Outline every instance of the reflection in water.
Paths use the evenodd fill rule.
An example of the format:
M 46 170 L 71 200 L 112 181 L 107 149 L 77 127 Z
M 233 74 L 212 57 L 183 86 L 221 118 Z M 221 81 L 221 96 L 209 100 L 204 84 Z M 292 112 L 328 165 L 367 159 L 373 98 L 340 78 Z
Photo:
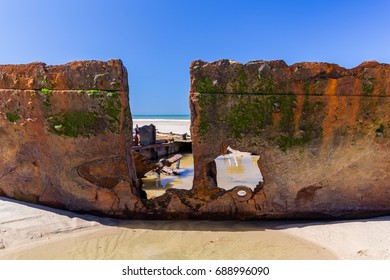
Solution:
M 259 156 L 255 156 L 244 154 L 228 154 L 226 155 L 220 156 L 215 159 L 217 167 L 217 181 L 219 187 L 227 190 L 231 189 L 239 185 L 244 185 L 253 189 L 255 188 L 258 183 L 262 180 L 262 176 L 257 164 L 258 159 L 259 161 Z
M 215 159 L 217 167 L 217 181 L 219 187 L 228 190 L 238 185 L 244 185 L 254 189 L 258 183 L 262 180 L 262 176 L 258 167 L 257 162 L 260 156 L 253 156 L 245 154 L 229 154 L 220 156 Z M 192 154 L 184 154 L 180 162 L 180 175 L 173 176 L 161 174 L 159 179 L 156 174 L 151 172 L 145 175 L 147 177 L 142 179 L 144 184 L 143 189 L 146 191 L 148 198 L 151 198 L 159 196 L 165 193 L 166 189 L 171 188 L 184 189 L 188 190 L 192 188 L 194 167 L 193 166 L 193 158 Z
M 180 161 L 180 175 L 169 175 L 161 174 L 160 178 L 158 178 L 156 173 L 151 172 L 146 174 L 146 178 L 142 178 L 143 184 L 143 190 L 145 190 L 148 198 L 151 198 L 159 196 L 165 193 L 165 190 L 169 188 L 185 189 L 189 190 L 192 188 L 193 174 L 194 170 L 193 163 L 193 158 L 192 154 L 184 154 Z
M 226 171 L 230 174 L 241 174 L 245 172 L 245 166 L 243 165 L 242 158 L 228 155 L 224 156 L 220 156 L 223 157 L 223 165 L 219 166 L 220 165 L 219 162 L 220 158 L 219 156 L 216 160 L 218 171 L 220 167 L 222 169 L 225 167 L 223 166 L 227 166 Z M 226 156 L 228 160 L 226 162 Z

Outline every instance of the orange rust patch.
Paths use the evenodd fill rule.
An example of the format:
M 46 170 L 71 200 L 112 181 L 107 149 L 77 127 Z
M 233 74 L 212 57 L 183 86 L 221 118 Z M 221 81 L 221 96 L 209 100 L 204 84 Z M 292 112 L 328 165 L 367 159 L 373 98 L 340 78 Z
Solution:
M 357 101 L 355 101 L 356 99 L 352 99 L 352 98 L 348 100 L 353 103 L 350 109 L 350 116 L 354 116 L 355 117 L 351 118 L 348 119 L 351 125 L 355 125 L 358 118 L 359 113 L 361 105 L 361 100 Z M 357 81 L 355 81 L 354 84 L 354 91 L 357 91 L 357 88 L 360 87 L 360 83 Z M 355 102 L 353 102 L 354 100 Z
M 326 94 L 329 95 L 327 107 L 327 111 L 328 111 L 326 118 L 324 119 L 323 126 L 323 143 L 324 147 L 327 147 L 332 136 L 334 128 L 332 124 L 337 120 L 337 118 L 338 98 L 336 95 L 337 80 L 335 79 L 329 79 L 328 85 L 326 90 Z

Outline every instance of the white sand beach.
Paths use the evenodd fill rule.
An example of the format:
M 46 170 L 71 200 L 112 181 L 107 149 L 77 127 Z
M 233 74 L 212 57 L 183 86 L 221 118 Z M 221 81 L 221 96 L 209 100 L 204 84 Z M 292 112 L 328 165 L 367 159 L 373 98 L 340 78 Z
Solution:
M 390 217 L 348 221 L 326 222 L 256 221 L 249 222 L 225 221 L 127 221 L 78 214 L 15 201 L 7 198 L 0 198 L 0 259 L 108 259 L 307 259 L 376 259 L 389 259 L 390 239 L 388 233 L 390 229 Z
M 4 248 L 0 250 L 0 259 L 334 259 L 335 255 L 322 247 L 289 234 L 277 229 L 276 224 L 262 223 L 234 222 L 190 221 L 126 221 L 75 214 L 66 211 L 62 211 L 1 198 L 0 203 L 1 218 L 0 223 L 1 238 Z
M 183 134 L 185 133 L 190 134 L 190 120 L 171 120 L 147 119 L 133 119 L 133 127 L 135 127 L 138 123 L 138 126 L 150 125 L 151 124 L 155 125 L 156 127 L 157 132 L 165 133 L 169 133 L 171 132 L 179 134 Z

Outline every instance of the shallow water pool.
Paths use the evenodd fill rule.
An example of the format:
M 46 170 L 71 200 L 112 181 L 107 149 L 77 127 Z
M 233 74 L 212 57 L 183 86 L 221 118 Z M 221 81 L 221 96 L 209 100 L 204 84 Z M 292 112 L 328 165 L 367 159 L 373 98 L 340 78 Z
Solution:
M 219 187 L 228 190 L 240 185 L 244 185 L 252 189 L 263 179 L 257 163 L 260 157 L 247 154 L 228 154 L 226 155 L 220 156 L 215 159 L 217 167 L 217 181 Z M 193 158 L 192 154 L 183 154 L 183 157 L 180 161 L 180 175 L 175 175 L 173 176 L 161 174 L 159 179 L 156 174 L 151 172 L 147 174 L 146 178 L 142 179 L 144 184 L 143 189 L 146 191 L 148 198 L 151 198 L 159 196 L 165 193 L 166 189 L 173 188 L 190 190 L 192 186 L 194 172 Z

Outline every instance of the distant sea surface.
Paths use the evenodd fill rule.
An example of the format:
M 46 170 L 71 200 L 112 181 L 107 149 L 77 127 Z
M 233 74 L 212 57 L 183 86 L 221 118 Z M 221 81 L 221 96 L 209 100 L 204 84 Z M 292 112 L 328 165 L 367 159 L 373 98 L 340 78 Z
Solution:
M 190 121 L 190 115 L 132 115 L 132 117 L 134 120 L 143 121 L 147 121 L 151 120 L 156 121 Z

